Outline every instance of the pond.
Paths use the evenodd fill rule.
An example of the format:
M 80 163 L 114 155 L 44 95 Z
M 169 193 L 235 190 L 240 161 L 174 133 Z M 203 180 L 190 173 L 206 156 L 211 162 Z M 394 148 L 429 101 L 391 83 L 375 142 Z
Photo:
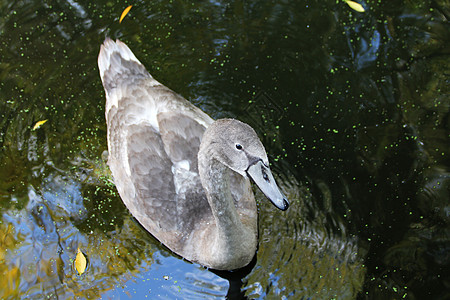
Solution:
M 228 299 L 447 299 L 450 295 L 450 268 L 449 81 L 450 57 L 449 50 L 449 1 L 363 1 L 364 12 L 356 12 L 344 1 L 135 1 L 23 1 L 0 1 L 0 253 L 0 299 L 77 298 Z M 106 36 L 125 42 L 153 76 L 216 119 L 227 117 L 243 120 L 256 130 L 268 153 L 277 182 L 290 201 L 291 207 L 284 212 L 275 209 L 255 187 L 259 216 L 259 248 L 252 264 L 237 272 L 214 272 L 178 257 L 145 231 L 126 209 L 118 195 L 106 165 L 105 96 L 97 68 L 98 49 Z M 80 276 L 73 265 L 79 248 L 87 259 L 87 269 Z M 128 5 L 134 5 L 120 24 L 119 17 Z

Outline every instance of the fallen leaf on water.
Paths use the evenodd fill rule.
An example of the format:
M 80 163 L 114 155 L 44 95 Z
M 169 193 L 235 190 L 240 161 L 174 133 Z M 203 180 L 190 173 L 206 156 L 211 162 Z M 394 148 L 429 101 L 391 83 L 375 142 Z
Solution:
M 124 10 L 121 15 L 120 20 L 119 18 L 119 23 L 121 23 L 124 18 L 128 13 L 132 7 L 132 5 L 131 5 L 126 8 Z
M 345 1 L 350 7 L 351 8 L 356 11 L 359 12 L 364 12 L 365 10 L 362 5 L 356 2 L 349 0 L 345 0 Z
M 36 122 L 32 129 L 33 130 L 35 130 L 42 126 L 43 124 L 47 122 L 47 118 L 46 120 L 43 120 Z
M 79 274 L 80 275 L 81 275 L 85 272 L 87 264 L 87 261 L 85 256 L 78 247 L 76 258 L 74 262 L 75 267 Z

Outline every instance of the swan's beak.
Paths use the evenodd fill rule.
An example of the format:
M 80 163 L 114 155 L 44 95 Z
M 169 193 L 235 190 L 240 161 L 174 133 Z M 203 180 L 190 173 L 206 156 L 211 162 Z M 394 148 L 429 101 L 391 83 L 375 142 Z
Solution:
M 281 210 L 285 210 L 289 207 L 289 203 L 286 197 L 282 193 L 278 187 L 269 168 L 260 160 L 258 162 L 251 165 L 246 171 L 249 177 L 253 178 L 252 179 L 264 194 L 275 206 Z

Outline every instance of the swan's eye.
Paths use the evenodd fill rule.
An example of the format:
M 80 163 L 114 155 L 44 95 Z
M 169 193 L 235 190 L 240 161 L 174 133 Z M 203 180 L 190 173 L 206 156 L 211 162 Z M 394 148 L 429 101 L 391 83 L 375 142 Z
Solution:
M 236 149 L 241 150 L 243 149 L 242 145 L 238 144 L 234 145 L 236 146 Z

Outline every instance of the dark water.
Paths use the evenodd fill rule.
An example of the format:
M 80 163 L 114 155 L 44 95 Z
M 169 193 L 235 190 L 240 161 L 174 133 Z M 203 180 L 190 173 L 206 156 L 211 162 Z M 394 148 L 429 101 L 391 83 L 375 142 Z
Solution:
M 210 2 L 161 1 L 137 2 L 121 24 L 117 21 L 126 4 L 121 1 L 65 1 L 51 3 L 36 1 L 0 1 L 0 287 L 0 298 L 113 298 L 190 299 L 237 298 L 239 293 L 250 298 L 283 299 L 448 299 L 450 295 L 450 218 L 449 133 L 450 7 L 448 1 L 363 1 L 366 12 L 357 13 L 342 1 L 296 1 Z M 234 117 L 253 125 L 267 148 L 278 182 L 292 203 L 287 212 L 276 211 L 257 190 L 260 219 L 260 240 L 256 263 L 245 272 L 218 275 L 174 256 L 141 228 L 126 210 L 109 179 L 101 154 L 106 148 L 104 97 L 96 62 L 99 46 L 106 36 L 123 39 L 157 79 L 195 103 L 214 118 Z M 79 277 L 72 266 L 78 247 L 88 256 L 87 271 Z M 49 120 L 37 130 L 31 130 L 39 120 Z

